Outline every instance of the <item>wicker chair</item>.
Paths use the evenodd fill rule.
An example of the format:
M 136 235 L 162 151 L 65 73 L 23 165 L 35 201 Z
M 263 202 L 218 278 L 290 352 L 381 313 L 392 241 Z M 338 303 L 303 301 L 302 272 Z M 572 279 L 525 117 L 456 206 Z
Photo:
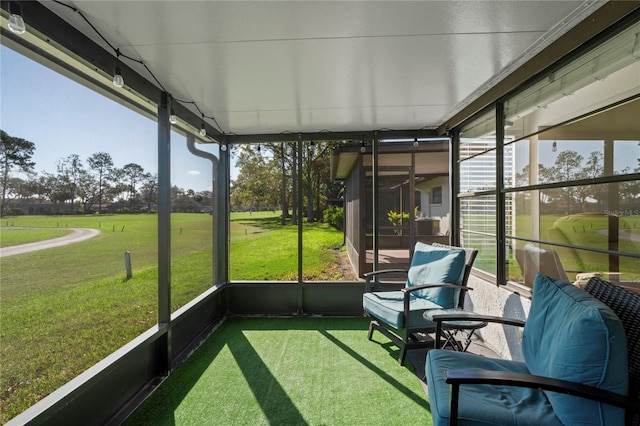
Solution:
M 436 358 L 446 351 L 430 351 L 427 360 L 428 385 L 432 409 L 439 413 L 438 419 L 440 423 L 436 423 L 434 413 L 434 424 L 439 424 L 443 421 L 450 425 L 468 424 L 476 413 L 469 413 L 469 393 L 478 400 L 488 402 L 488 398 L 476 397 L 473 387 L 491 385 L 499 389 L 504 389 L 527 388 L 538 390 L 551 391 L 552 395 L 566 394 L 601 402 L 608 406 L 623 407 L 624 424 L 640 426 L 640 294 L 628 290 L 614 285 L 597 277 L 593 277 L 584 285 L 584 290 L 609 307 L 619 319 L 619 332 L 624 332 L 626 341 L 628 374 L 628 395 L 624 396 L 610 391 L 557 378 L 506 371 L 502 368 L 490 369 L 474 366 L 471 358 L 461 358 L 469 355 L 459 353 L 458 359 L 448 360 L 444 370 L 430 363 L 429 356 Z M 573 294 L 572 300 L 579 301 L 583 300 L 576 292 L 572 285 L 538 274 L 536 281 L 548 280 L 557 281 L 558 288 L 565 287 L 566 294 Z M 473 319 L 503 324 L 522 325 L 519 320 L 479 315 Z M 541 290 L 543 295 L 542 304 L 538 304 L 539 310 L 545 314 L 535 313 L 534 318 L 548 317 L 555 314 L 545 311 L 545 307 L 557 309 L 553 303 L 543 298 L 546 290 Z M 432 318 L 437 323 L 460 319 L 457 315 L 437 315 Z M 532 414 L 528 408 L 541 405 L 529 402 L 517 415 L 518 420 Z M 436 408 L 436 399 L 440 399 L 439 403 L 450 404 L 448 418 Z M 443 383 L 448 384 L 447 391 L 440 385 L 436 391 L 437 377 L 443 377 Z M 559 409 L 578 412 L 582 409 L 561 404 Z M 620 346 L 620 340 L 610 337 L 608 341 L 610 345 Z M 466 407 L 465 418 L 458 418 L 459 407 Z M 611 347 L 613 357 L 620 353 L 621 347 L 617 349 Z M 466 398 L 462 398 L 461 385 L 466 387 Z M 581 328 L 578 332 L 587 336 L 590 332 Z M 532 409 L 536 416 L 540 416 L 544 411 Z M 607 358 L 607 363 L 616 364 L 615 360 Z M 501 365 L 514 361 L 500 360 Z M 578 324 L 569 325 L 574 332 Z M 545 346 L 544 350 L 547 354 L 552 348 Z M 537 417 L 538 424 L 546 423 Z M 435 362 L 442 366 L 442 361 Z M 567 321 L 573 319 L 567 316 Z
M 597 277 L 594 277 L 589 279 L 585 287 L 586 291 L 610 307 L 622 322 L 627 337 L 628 357 L 629 383 L 629 398 L 640 404 L 640 294 L 633 292 L 621 287 L 612 284 Z M 640 425 L 640 412 L 632 413 L 627 411 L 627 424 L 636 425 Z

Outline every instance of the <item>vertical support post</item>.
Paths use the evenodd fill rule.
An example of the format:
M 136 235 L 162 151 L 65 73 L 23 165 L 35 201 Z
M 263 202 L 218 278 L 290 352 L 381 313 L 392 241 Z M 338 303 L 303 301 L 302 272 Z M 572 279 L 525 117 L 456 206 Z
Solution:
M 409 173 L 409 242 L 409 258 L 411 259 L 413 255 L 414 248 L 417 240 L 416 232 L 415 209 L 416 200 L 415 195 L 415 150 L 411 152 L 411 165 Z
M 302 168 L 303 164 L 303 158 L 302 135 L 298 133 L 298 138 L 296 146 L 297 158 L 297 193 L 295 196 L 297 200 L 298 234 L 298 313 L 299 315 L 304 313 L 303 304 L 303 225 L 303 174 Z
M 619 182 L 607 183 L 608 197 L 607 201 L 608 215 L 608 249 L 617 252 L 619 249 L 619 219 L 618 215 L 619 205 Z M 603 172 L 605 176 L 612 176 L 614 173 L 614 140 L 608 139 L 604 141 L 604 168 Z M 616 254 L 609 254 L 609 264 L 608 268 L 609 272 L 619 272 L 619 256 Z M 611 274 L 610 279 L 617 278 L 618 274 Z
M 504 115 L 504 102 L 497 102 L 496 107 L 496 204 L 496 245 L 496 256 L 497 262 L 496 277 L 498 285 L 506 283 L 507 271 L 506 244 L 506 198 L 504 190 L 504 137 L 505 133 L 504 124 L 505 120 Z
M 231 149 L 227 146 L 226 135 L 223 139 L 223 144 L 228 148 L 220 153 L 219 162 L 217 170 L 217 185 L 215 195 L 217 199 L 216 208 L 214 214 L 219 216 L 216 227 L 213 232 L 218 234 L 216 240 L 218 245 L 215 248 L 217 255 L 217 260 L 216 264 L 218 281 L 224 283 L 229 283 L 229 272 L 230 252 L 229 248 L 230 240 L 229 230 L 230 212 L 229 198 L 230 176 L 230 155 Z
M 294 149 L 292 149 L 292 164 L 293 168 L 292 173 L 292 224 L 297 224 L 300 219 L 298 213 L 298 199 L 297 195 L 299 191 L 298 186 L 298 148 L 296 142 Z
M 158 326 L 166 329 L 166 333 L 160 341 L 159 352 L 159 364 L 166 374 L 170 374 L 172 357 L 171 350 L 171 299 L 170 295 L 171 287 L 171 250 L 170 227 L 170 200 L 171 188 L 170 175 L 171 171 L 170 164 L 170 126 L 169 119 L 170 111 L 168 103 L 170 98 L 167 93 L 163 91 L 158 109 Z
M 212 284 L 215 285 L 219 282 L 218 268 L 218 264 L 221 258 L 221 254 L 218 249 L 220 245 L 218 241 L 221 235 L 218 231 L 220 220 L 224 218 L 220 216 L 218 202 L 219 198 L 218 195 L 219 191 L 218 182 L 218 175 L 219 161 L 212 161 L 212 174 L 211 178 L 212 182 L 212 203 L 211 207 L 212 219 L 212 228 L 213 232 L 212 239 Z
M 450 222 L 449 226 L 450 244 L 456 246 L 461 246 L 463 245 L 460 233 L 460 200 L 458 196 L 460 189 L 460 166 L 459 162 L 460 152 L 460 137 L 459 128 L 455 128 L 451 136 L 449 147 L 449 159 L 450 163 L 449 172 L 449 179 L 451 191 L 449 195 L 450 207 Z
M 612 251 L 619 251 L 619 216 L 610 212 L 608 216 L 608 249 Z M 619 272 L 620 268 L 619 263 L 619 256 L 616 254 L 609 254 L 609 272 L 615 273 Z M 617 277 L 617 274 L 611 274 L 610 281 L 612 277 Z M 617 278 L 612 280 L 617 281 Z
M 373 218 L 373 270 L 375 271 L 379 270 L 379 187 L 379 178 L 378 173 L 379 169 L 378 152 L 378 135 L 376 130 L 373 135 L 372 146 L 372 178 Z
M 537 134 L 529 136 L 529 185 L 537 185 L 539 182 L 539 139 Z M 540 190 L 533 190 L 531 192 L 529 216 L 530 214 L 531 238 L 533 239 L 540 240 Z M 536 128 L 529 133 L 537 132 L 537 126 Z M 537 124 L 537 120 L 529 120 L 532 121 Z M 528 128 L 525 132 L 529 130 Z

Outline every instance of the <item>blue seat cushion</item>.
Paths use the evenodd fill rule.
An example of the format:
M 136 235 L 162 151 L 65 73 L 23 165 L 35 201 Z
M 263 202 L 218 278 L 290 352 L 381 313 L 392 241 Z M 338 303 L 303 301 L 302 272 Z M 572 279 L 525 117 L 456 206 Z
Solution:
M 458 417 L 460 425 L 541 425 L 550 426 L 562 424 L 555 414 L 552 406 L 543 392 L 535 389 L 487 385 L 461 385 Z M 425 369 L 430 407 L 434 426 L 449 425 L 450 385 L 445 382 L 443 372 L 448 370 L 467 369 L 476 369 L 525 373 L 529 372 L 524 362 L 488 358 L 468 353 L 434 349 L 429 351 L 426 358 Z
M 627 396 L 628 387 L 627 346 L 624 328 L 618 318 L 608 306 L 574 285 L 538 273 L 535 278 L 531 306 L 524 330 L 522 348 L 525 361 L 532 374 L 561 379 L 596 387 Z M 560 420 L 565 424 L 622 424 L 624 420 L 624 410 L 612 406 L 563 394 L 547 392 L 547 396 Z
M 461 285 L 463 280 L 466 260 L 466 252 L 462 249 L 438 247 L 418 242 L 415 246 L 410 268 L 408 272 L 407 287 L 425 284 L 440 284 L 445 283 Z M 457 306 L 460 290 L 448 288 L 433 288 L 414 292 L 415 296 L 427 299 L 443 308 L 452 308 Z
M 372 316 L 397 329 L 404 329 L 404 293 L 401 291 L 386 291 L 382 292 L 369 292 L 363 294 L 363 307 L 365 312 Z M 412 328 L 417 327 L 433 327 L 435 330 L 435 323 L 428 321 L 423 318 L 423 311 L 430 309 L 437 309 L 441 307 L 426 299 L 413 297 L 412 296 L 410 304 L 410 324 Z

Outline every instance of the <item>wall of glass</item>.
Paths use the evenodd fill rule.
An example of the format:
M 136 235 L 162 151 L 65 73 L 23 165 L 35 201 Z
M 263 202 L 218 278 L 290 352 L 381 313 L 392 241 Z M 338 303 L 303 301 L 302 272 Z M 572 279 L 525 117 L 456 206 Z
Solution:
M 458 173 L 459 187 L 459 218 L 460 242 L 462 246 L 477 248 L 478 254 L 473 266 L 487 273 L 495 275 L 496 271 L 496 246 L 497 242 L 496 225 L 497 205 L 496 156 L 495 111 L 491 110 L 464 126 L 460 133 Z
M 157 123 L 6 47 L 1 45 L 2 133 L 2 158 L 0 169 L 2 194 L 1 213 L 2 255 L 0 268 L 2 327 L 0 342 L 2 405 L 1 424 L 58 388 L 157 323 L 158 311 L 157 261 L 158 253 L 157 178 Z M 66 245 L 10 253 L 24 243 L 34 243 L 79 233 L 90 238 L 73 239 Z M 179 257 L 198 249 L 200 242 L 185 224 L 182 242 L 173 251 Z M 175 294 L 174 308 L 192 299 L 185 286 Z M 190 155 L 185 149 L 175 155 Z M 176 177 L 182 188 L 188 184 Z M 8 159 L 7 153 L 18 154 Z
M 472 242 L 483 248 L 494 233 L 500 235 L 501 229 L 492 231 L 489 223 L 497 223 L 489 216 L 496 213 L 504 216 L 505 259 L 495 259 L 493 269 L 506 265 L 506 280 L 529 287 L 536 271 L 571 281 L 579 280 L 590 274 L 599 274 L 628 286 L 640 288 L 640 181 L 640 66 L 639 55 L 640 24 L 635 24 L 604 41 L 579 57 L 551 71 L 536 82 L 510 97 L 504 103 L 504 114 L 499 123 L 504 125 L 504 145 L 496 144 L 491 138 L 495 133 L 489 124 L 496 118 L 487 112 L 461 129 L 459 174 L 460 194 L 460 230 L 465 246 Z M 493 163 L 502 168 L 504 179 L 497 183 L 491 162 L 501 154 L 502 162 Z M 500 206 L 494 194 L 503 194 L 504 206 Z M 480 269 L 492 273 L 492 268 L 480 261 Z M 469 239 L 470 234 L 482 235 L 484 241 Z

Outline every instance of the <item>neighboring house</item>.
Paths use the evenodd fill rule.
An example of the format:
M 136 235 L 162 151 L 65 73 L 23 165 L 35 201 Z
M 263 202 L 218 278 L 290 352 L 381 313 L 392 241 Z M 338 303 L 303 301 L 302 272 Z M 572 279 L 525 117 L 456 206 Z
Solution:
M 414 141 L 397 141 L 381 140 L 378 145 L 378 185 L 379 208 L 377 217 L 378 227 L 378 268 L 394 268 L 408 265 L 413 247 L 417 241 L 447 243 L 450 228 L 449 140 L 421 140 L 417 145 Z M 358 277 L 373 269 L 374 261 L 373 162 L 371 145 L 348 143 L 335 148 L 332 156 L 331 167 L 332 179 L 344 181 L 345 231 L 345 242 L 350 261 Z

